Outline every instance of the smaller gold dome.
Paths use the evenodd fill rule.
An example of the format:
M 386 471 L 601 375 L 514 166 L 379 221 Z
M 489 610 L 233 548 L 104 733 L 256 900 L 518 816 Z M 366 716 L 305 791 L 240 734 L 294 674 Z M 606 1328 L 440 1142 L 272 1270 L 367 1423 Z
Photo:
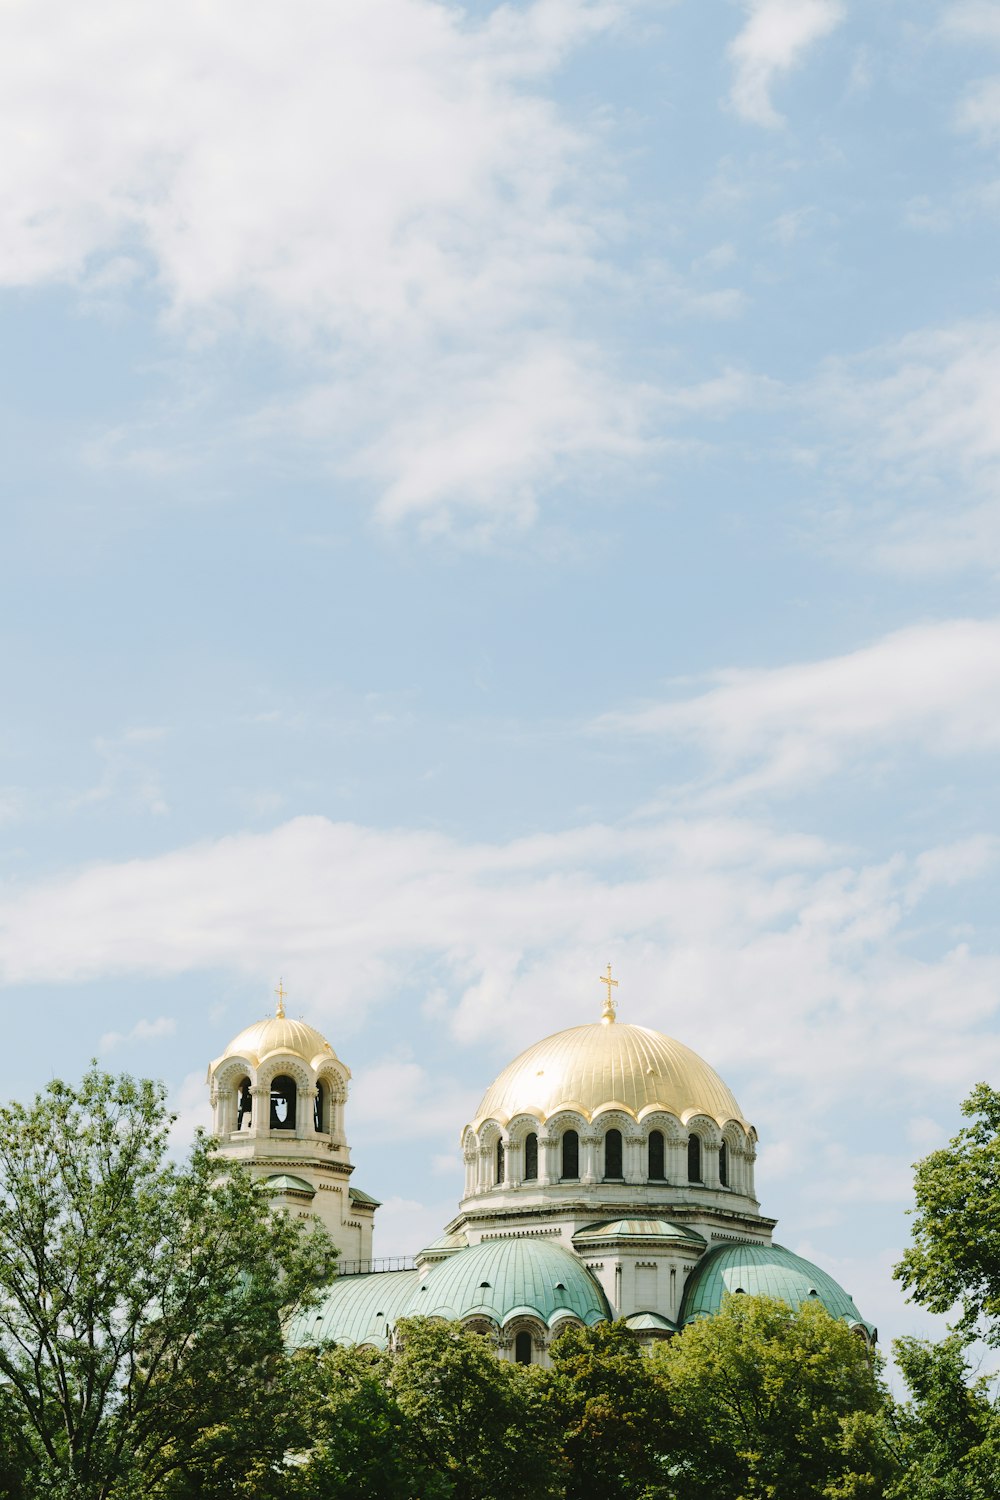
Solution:
M 715 1118 L 721 1126 L 732 1118 L 747 1126 L 736 1099 L 721 1078 L 702 1058 L 673 1038 L 644 1027 L 614 1023 L 612 1014 L 605 1022 L 579 1026 L 555 1034 L 531 1046 L 504 1069 L 484 1095 L 476 1113 L 475 1126 L 488 1117 L 505 1124 L 518 1113 L 530 1113 L 543 1120 L 565 1107 L 579 1110 L 589 1119 L 609 1108 L 622 1109 L 636 1118 L 653 1108 L 682 1117 L 697 1112 Z
M 230 1042 L 219 1061 L 235 1056 L 247 1058 L 257 1064 L 274 1052 L 289 1052 L 312 1064 L 319 1056 L 336 1057 L 332 1047 L 315 1028 L 302 1021 L 294 1020 L 282 1014 L 265 1018 L 249 1026 Z

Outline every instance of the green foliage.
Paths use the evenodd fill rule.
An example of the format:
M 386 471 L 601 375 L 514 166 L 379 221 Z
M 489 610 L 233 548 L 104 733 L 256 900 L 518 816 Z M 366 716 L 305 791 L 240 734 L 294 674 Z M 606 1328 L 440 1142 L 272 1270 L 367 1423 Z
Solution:
M 728 1297 L 719 1315 L 696 1322 L 655 1352 L 654 1367 L 669 1396 L 672 1408 L 671 1441 L 674 1469 L 673 1488 L 666 1492 L 680 1500 L 849 1500 L 877 1500 L 893 1470 L 885 1398 L 865 1343 L 817 1303 L 807 1303 L 797 1314 L 780 1301 L 762 1297 Z
M 446 1482 L 441 1492 L 452 1500 L 545 1500 L 560 1493 L 557 1417 L 547 1400 L 543 1374 L 536 1368 L 497 1360 L 491 1340 L 448 1323 L 414 1318 L 399 1321 L 402 1348 L 391 1368 L 391 1387 L 400 1410 L 410 1424 L 418 1457 L 429 1472 Z
M 947 1313 L 957 1305 L 961 1307 L 960 1329 L 970 1336 L 978 1328 L 989 1342 L 1000 1345 L 1000 1094 L 981 1082 L 962 1105 L 962 1112 L 972 1121 L 944 1148 L 932 1153 L 917 1164 L 915 1180 L 916 1207 L 913 1234 L 914 1241 L 893 1273 L 919 1302 L 934 1312 Z
M 896 1412 L 903 1472 L 888 1493 L 892 1500 L 994 1500 L 1000 1489 L 1000 1412 L 990 1393 L 989 1380 L 970 1380 L 963 1338 L 954 1334 L 937 1344 L 913 1339 L 896 1340 L 893 1352 L 914 1399 Z
M 392 1357 L 369 1349 L 329 1347 L 321 1350 L 299 1352 L 291 1361 L 297 1423 L 297 1457 L 287 1472 L 288 1496 L 321 1497 L 325 1500 L 407 1500 L 418 1494 L 425 1500 L 446 1500 L 453 1492 L 447 1477 L 430 1469 L 425 1461 L 414 1425 L 400 1408 L 392 1389 Z
M 214 1155 L 211 1141 L 199 1137 L 183 1167 L 167 1157 L 169 1118 L 161 1085 L 103 1074 L 94 1067 L 75 1089 L 56 1080 L 29 1107 L 13 1104 L 0 1111 L 0 1419 L 15 1450 L 24 1499 L 131 1500 L 133 1496 L 265 1496 L 276 1486 L 285 1447 L 281 1416 L 286 1409 L 281 1322 L 330 1278 L 335 1251 L 321 1230 L 303 1234 L 295 1223 L 267 1213 L 247 1175 Z
M 669 1425 L 669 1401 L 663 1385 L 654 1378 L 653 1367 L 623 1322 L 586 1328 L 575 1326 L 564 1332 L 552 1346 L 551 1399 L 561 1412 L 562 1445 L 566 1463 L 565 1500 L 588 1500 L 596 1495 L 608 1500 L 649 1500 L 666 1492 L 661 1488 L 668 1463 L 665 1454 Z

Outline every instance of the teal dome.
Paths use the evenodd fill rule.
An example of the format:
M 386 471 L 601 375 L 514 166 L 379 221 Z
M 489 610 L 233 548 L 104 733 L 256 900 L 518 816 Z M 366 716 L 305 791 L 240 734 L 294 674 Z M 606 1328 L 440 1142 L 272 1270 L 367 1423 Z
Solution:
M 352 1345 L 366 1344 L 381 1349 L 387 1348 L 391 1330 L 398 1318 L 412 1311 L 409 1305 L 420 1281 L 417 1270 L 404 1270 L 337 1277 L 326 1290 L 318 1307 L 298 1315 L 290 1324 L 287 1335 L 289 1344 L 298 1347 L 328 1342 Z
M 455 1319 L 483 1316 L 502 1326 L 516 1316 L 534 1316 L 550 1327 L 562 1316 L 572 1316 L 589 1325 L 611 1318 L 610 1309 L 598 1282 L 574 1254 L 550 1240 L 532 1236 L 487 1240 L 449 1256 L 430 1271 L 421 1289 L 413 1295 L 409 1313 Z
M 862 1318 L 852 1299 L 830 1275 L 814 1264 L 778 1245 L 735 1244 L 715 1249 L 699 1262 L 686 1284 L 680 1321 L 682 1325 L 719 1312 L 726 1292 L 773 1297 L 796 1309 L 809 1300 L 819 1300 L 830 1314 L 854 1327 L 862 1327 L 873 1341 L 877 1330 Z

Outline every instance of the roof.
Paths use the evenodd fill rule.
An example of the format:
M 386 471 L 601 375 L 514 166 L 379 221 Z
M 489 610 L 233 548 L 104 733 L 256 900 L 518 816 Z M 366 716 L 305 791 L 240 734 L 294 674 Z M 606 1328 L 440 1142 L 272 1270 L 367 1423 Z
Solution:
M 294 1319 L 289 1329 L 289 1341 L 294 1347 L 329 1341 L 345 1344 L 369 1344 L 382 1349 L 387 1347 L 389 1332 L 399 1317 L 405 1315 L 419 1280 L 419 1274 L 415 1269 L 346 1276 L 335 1279 L 325 1293 L 319 1307 Z
M 659 1219 L 624 1219 L 587 1226 L 573 1235 L 574 1243 L 601 1243 L 611 1240 L 621 1241 L 636 1240 L 643 1242 L 661 1240 L 688 1242 L 694 1247 L 704 1247 L 706 1242 L 703 1236 L 688 1228 Z
M 482 1241 L 441 1261 L 429 1272 L 421 1291 L 414 1298 L 413 1312 L 452 1319 L 486 1316 L 501 1326 L 517 1315 L 533 1315 L 549 1326 L 563 1316 L 574 1316 L 589 1325 L 611 1317 L 602 1288 L 576 1255 L 552 1240 L 533 1235 Z
M 662 1110 L 683 1118 L 701 1112 L 724 1124 L 732 1118 L 746 1124 L 735 1097 L 715 1071 L 693 1051 L 672 1038 L 646 1027 L 604 1022 L 570 1028 L 534 1044 L 507 1066 L 485 1093 L 476 1113 L 475 1124 L 489 1118 L 504 1124 L 521 1112 L 544 1120 L 563 1108 L 573 1108 L 588 1118 L 613 1107 L 637 1118 L 651 1110 Z
M 229 1044 L 217 1062 L 221 1062 L 230 1057 L 242 1057 L 257 1065 L 266 1057 L 276 1052 L 291 1053 L 311 1064 L 322 1058 L 336 1058 L 334 1051 L 322 1034 L 305 1022 L 281 1015 L 266 1017 L 245 1028 Z
M 358 1204 L 376 1207 L 381 1206 L 381 1200 L 378 1200 L 361 1190 L 350 1186 L 348 1190 L 350 1200 Z
M 876 1333 L 874 1326 L 864 1320 L 848 1293 L 824 1270 L 780 1245 L 734 1244 L 715 1248 L 696 1266 L 686 1285 L 680 1321 L 684 1324 L 719 1311 L 726 1293 L 771 1296 L 796 1309 L 809 1299 L 818 1299 L 833 1317 L 863 1328 L 874 1338 Z
M 259 1187 L 273 1193 L 287 1191 L 305 1194 L 311 1197 L 315 1196 L 316 1190 L 306 1181 L 300 1177 L 288 1174 L 275 1174 L 265 1178 L 258 1183 Z
M 672 1333 L 677 1331 L 677 1324 L 665 1317 L 654 1312 L 642 1312 L 631 1315 L 625 1319 L 626 1326 L 631 1330 L 638 1332 Z
M 338 1277 L 327 1290 L 318 1309 L 295 1318 L 288 1333 L 291 1344 L 300 1345 L 325 1341 L 386 1347 L 390 1330 L 404 1316 L 431 1316 L 454 1320 L 484 1316 L 502 1327 L 518 1316 L 534 1316 L 551 1328 L 564 1317 L 575 1317 L 587 1325 L 611 1319 L 610 1309 L 598 1282 L 574 1254 L 548 1238 L 522 1236 L 487 1241 L 456 1251 L 433 1266 L 422 1282 L 418 1271 L 386 1272 Z

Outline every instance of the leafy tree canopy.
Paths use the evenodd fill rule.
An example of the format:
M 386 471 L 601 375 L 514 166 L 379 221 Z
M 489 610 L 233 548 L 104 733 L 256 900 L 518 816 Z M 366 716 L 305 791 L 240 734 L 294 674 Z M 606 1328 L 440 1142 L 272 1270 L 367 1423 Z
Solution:
M 932 1153 L 916 1164 L 913 1241 L 894 1273 L 916 1300 L 935 1313 L 947 1313 L 957 1306 L 962 1310 L 958 1326 L 969 1336 L 978 1330 L 991 1343 L 1000 1345 L 1000 1094 L 981 1082 L 961 1106 L 970 1121 L 946 1147 Z
M 895 1340 L 894 1354 L 913 1398 L 896 1411 L 902 1472 L 887 1494 L 890 1500 L 994 1500 L 1000 1490 L 1000 1415 L 987 1378 L 971 1379 L 964 1340 L 957 1333 L 936 1344 L 914 1339 Z
M 565 1494 L 568 1500 L 588 1500 L 597 1494 L 608 1500 L 642 1500 L 665 1493 L 661 1486 L 670 1462 L 665 1452 L 669 1441 L 669 1400 L 663 1384 L 654 1378 L 653 1366 L 623 1322 L 584 1328 L 575 1325 L 563 1333 L 552 1346 L 551 1398 L 561 1412 L 563 1450 L 566 1460 Z
M 246 1173 L 217 1157 L 208 1138 L 199 1136 L 183 1166 L 168 1157 L 169 1116 L 162 1085 L 104 1074 L 94 1066 L 76 1088 L 55 1080 L 31 1105 L 0 1108 L 0 1424 L 17 1478 L 7 1483 L 7 1494 L 21 1500 L 129 1500 L 138 1496 L 266 1496 L 277 1485 L 286 1443 L 287 1394 L 281 1328 L 286 1315 L 309 1300 L 333 1273 L 335 1252 L 326 1234 L 269 1213 Z
M 876 1500 L 894 1467 L 887 1425 L 886 1398 L 865 1342 L 842 1323 L 832 1318 L 819 1303 L 806 1303 L 797 1313 L 776 1299 L 738 1295 L 727 1298 L 719 1315 L 696 1322 L 655 1351 L 654 1366 L 672 1402 L 673 1488 L 667 1493 L 692 1500 Z

